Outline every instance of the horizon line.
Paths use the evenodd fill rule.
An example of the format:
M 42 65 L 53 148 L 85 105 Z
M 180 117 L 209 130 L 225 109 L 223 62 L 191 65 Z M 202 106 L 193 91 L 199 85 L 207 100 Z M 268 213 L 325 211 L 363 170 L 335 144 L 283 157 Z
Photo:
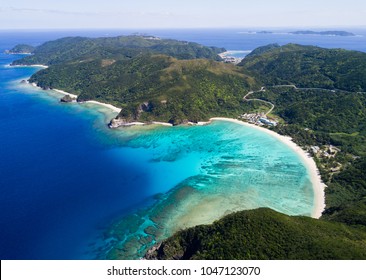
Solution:
M 1 28 L 0 26 L 0 31 L 73 31 L 94 30 L 200 30 L 204 29 L 208 30 L 212 29 L 267 29 L 271 30 L 276 29 L 302 29 L 311 28 L 320 29 L 320 28 L 324 29 L 345 28 L 343 29 L 350 28 L 366 28 L 366 25 L 342 26 L 336 26 L 254 26 L 252 27 L 248 26 L 216 27 L 168 27 L 170 28 L 162 27 L 102 27 L 104 28 L 98 27 L 86 27 L 64 28 L 60 27 L 50 28 Z

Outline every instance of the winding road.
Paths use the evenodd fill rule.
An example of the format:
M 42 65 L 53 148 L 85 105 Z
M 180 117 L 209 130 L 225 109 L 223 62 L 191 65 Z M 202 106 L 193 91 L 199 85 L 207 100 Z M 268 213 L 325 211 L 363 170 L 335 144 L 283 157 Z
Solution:
M 244 101 L 258 101 L 263 102 L 270 105 L 271 107 L 271 109 L 265 113 L 265 117 L 266 116 L 272 112 L 275 107 L 276 106 L 272 103 L 271 102 L 260 99 L 252 98 L 254 99 L 248 99 L 247 97 L 252 94 L 259 92 L 263 92 L 265 91 L 265 87 L 261 87 L 261 89 L 257 91 L 251 91 L 246 94 L 243 98 Z M 300 88 L 295 85 L 276 85 L 272 86 L 269 86 L 273 88 L 278 88 L 283 87 L 292 88 L 296 90 L 324 90 L 332 92 L 335 92 L 341 89 L 334 89 L 316 88 Z M 350 92 L 348 91 L 342 90 L 342 91 L 346 92 Z M 357 93 L 361 93 L 363 92 L 359 92 Z
M 265 113 L 265 117 L 266 116 L 272 112 L 275 107 L 276 106 L 272 103 L 271 102 L 259 99 L 247 99 L 248 96 L 254 93 L 261 92 L 265 91 L 265 88 L 264 87 L 260 87 L 262 88 L 258 91 L 251 91 L 246 94 L 243 98 L 244 101 L 258 101 L 263 102 L 270 105 L 271 106 L 270 110 Z

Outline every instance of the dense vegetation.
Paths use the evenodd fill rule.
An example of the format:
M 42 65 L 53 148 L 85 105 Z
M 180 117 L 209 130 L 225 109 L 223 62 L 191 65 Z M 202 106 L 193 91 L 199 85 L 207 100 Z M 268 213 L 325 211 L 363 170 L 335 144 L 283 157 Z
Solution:
M 366 54 L 361 52 L 338 49 L 326 49 L 310 46 L 302 46 L 293 44 L 289 44 L 284 46 L 275 48 L 268 48 L 268 50 L 257 55 L 253 55 L 246 58 L 239 64 L 251 71 L 267 85 L 275 85 L 292 84 L 299 87 L 310 88 L 314 88 L 341 89 L 354 92 L 361 91 L 366 91 Z
M 69 62 L 89 61 L 95 59 L 128 59 L 143 53 L 157 53 L 164 54 L 175 57 L 179 59 L 189 59 L 202 58 L 220 60 L 218 53 L 225 51 L 223 48 L 210 47 L 206 47 L 196 43 L 182 41 L 162 39 L 149 36 L 122 36 L 118 37 L 93 38 L 77 37 L 69 37 L 47 42 L 38 47 L 33 51 L 34 55 L 23 58 L 14 62 L 13 65 L 23 64 L 28 65 L 36 64 L 53 65 Z
M 276 44 L 271 44 L 259 47 L 250 52 L 246 57 L 246 60 L 251 57 L 259 55 L 281 47 L 279 44 L 275 43 Z
M 136 120 L 145 121 L 157 120 L 178 124 L 188 121 L 197 122 L 215 116 L 236 117 L 240 114 L 252 111 L 261 106 L 259 101 L 251 102 L 243 101 L 243 96 L 249 91 L 265 86 L 265 91 L 255 92 L 249 97 L 269 101 L 276 106 L 270 116 L 279 119 L 280 124 L 273 129 L 279 133 L 291 136 L 294 141 L 312 153 L 326 185 L 326 209 L 320 221 L 302 217 L 291 217 L 263 209 L 234 214 L 209 226 L 201 226 L 178 233 L 164 243 L 156 253 L 158 258 L 292 258 L 348 258 L 365 258 L 366 194 L 366 96 L 366 54 L 360 52 L 295 45 L 280 46 L 275 44 L 256 49 L 237 66 L 214 61 L 221 49 L 203 47 L 197 44 L 137 36 L 92 39 L 84 38 L 66 38 L 46 43 L 35 49 L 34 54 L 15 62 L 15 64 L 47 64 L 51 66 L 34 74 L 29 80 L 44 88 L 58 88 L 78 95 L 78 101 L 95 100 L 111 103 L 122 108 L 119 118 L 128 121 Z
M 224 116 L 236 117 L 243 112 L 248 104 L 241 99 L 246 92 L 256 84 L 255 80 L 241 73 L 238 68 L 230 64 L 225 64 L 209 60 L 179 60 L 163 55 L 142 54 L 127 60 L 96 59 L 90 61 L 55 65 L 47 69 L 40 71 L 31 77 L 30 82 L 35 82 L 43 88 L 58 88 L 78 95 L 78 101 L 95 100 L 111 103 L 123 109 L 118 117 L 131 121 L 135 120 L 144 121 L 156 120 L 178 124 L 188 121 L 195 122 L 206 120 L 217 115 Z
M 366 259 L 366 232 L 338 223 L 316 220 L 306 217 L 292 217 L 264 208 L 244 211 L 231 214 L 210 225 L 201 225 L 178 232 L 163 242 L 159 248 L 144 257 L 150 259 L 249 259 L 253 260 L 262 259 Z
M 36 48 L 30 45 L 24 44 L 19 44 L 17 45 L 11 49 L 6 51 L 6 53 L 13 54 L 28 54 L 32 53 L 35 49 Z

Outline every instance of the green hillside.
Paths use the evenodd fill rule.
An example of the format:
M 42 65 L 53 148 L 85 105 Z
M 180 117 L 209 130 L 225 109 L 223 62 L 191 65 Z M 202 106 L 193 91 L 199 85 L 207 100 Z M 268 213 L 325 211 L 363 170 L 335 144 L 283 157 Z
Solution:
M 342 224 L 316 220 L 306 217 L 292 217 L 264 208 L 254 210 L 244 211 L 231 214 L 212 224 L 193 227 L 179 232 L 161 243 L 159 248 L 145 256 L 148 259 L 211 259 L 215 260 L 226 259 L 241 259 L 260 260 L 267 259 L 271 260 L 288 259 L 366 259 L 366 232 Z
M 35 48 L 35 47 L 25 44 L 19 44 L 9 50 L 5 51 L 5 53 L 12 54 L 29 54 L 34 52 Z
M 243 112 L 248 104 L 241 99 L 249 89 L 256 86 L 255 80 L 243 74 L 240 69 L 233 65 L 216 62 L 212 60 L 180 60 L 163 55 L 143 54 L 127 60 L 96 59 L 85 62 L 77 62 L 52 66 L 35 74 L 31 77 L 30 82 L 35 82 L 43 88 L 58 88 L 78 95 L 78 101 L 95 100 L 113 104 L 123 109 L 119 116 L 128 122 L 133 120 L 146 121 L 156 120 L 178 124 L 188 121 L 195 122 L 208 119 L 215 116 L 227 116 L 234 117 Z
M 281 47 L 269 48 L 264 53 L 259 51 L 259 55 L 251 55 L 244 59 L 240 64 L 262 79 L 266 85 L 275 85 L 292 84 L 298 87 L 303 87 L 337 89 L 352 91 L 366 91 L 366 53 L 354 51 L 349 51 L 341 49 L 327 49 L 311 46 L 305 46 L 289 44 Z M 258 51 L 254 50 L 254 53 Z
M 13 65 L 30 65 L 35 64 L 54 65 L 69 62 L 94 60 L 99 58 L 110 59 L 128 59 L 136 56 L 142 53 L 155 53 L 164 54 L 175 57 L 179 59 L 188 59 L 203 58 L 217 60 L 221 60 L 217 54 L 226 50 L 224 48 L 206 47 L 196 43 L 166 39 L 161 39 L 149 36 L 139 36 L 128 36 L 97 38 L 73 37 L 69 37 L 47 42 L 35 48 L 32 55 L 13 62 Z

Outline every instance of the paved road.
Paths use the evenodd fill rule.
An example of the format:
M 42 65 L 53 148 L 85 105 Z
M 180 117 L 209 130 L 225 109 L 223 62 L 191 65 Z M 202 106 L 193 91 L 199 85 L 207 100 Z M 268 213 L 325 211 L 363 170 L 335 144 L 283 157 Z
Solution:
M 252 94 L 254 93 L 266 91 L 265 90 L 263 86 L 259 91 L 251 91 L 246 94 L 243 98 L 244 101 L 258 101 L 263 102 L 270 105 L 271 107 L 271 109 L 265 113 L 265 117 L 266 116 L 272 112 L 275 106 L 274 104 L 268 101 L 263 100 L 254 98 L 255 99 L 248 99 L 247 97 Z

